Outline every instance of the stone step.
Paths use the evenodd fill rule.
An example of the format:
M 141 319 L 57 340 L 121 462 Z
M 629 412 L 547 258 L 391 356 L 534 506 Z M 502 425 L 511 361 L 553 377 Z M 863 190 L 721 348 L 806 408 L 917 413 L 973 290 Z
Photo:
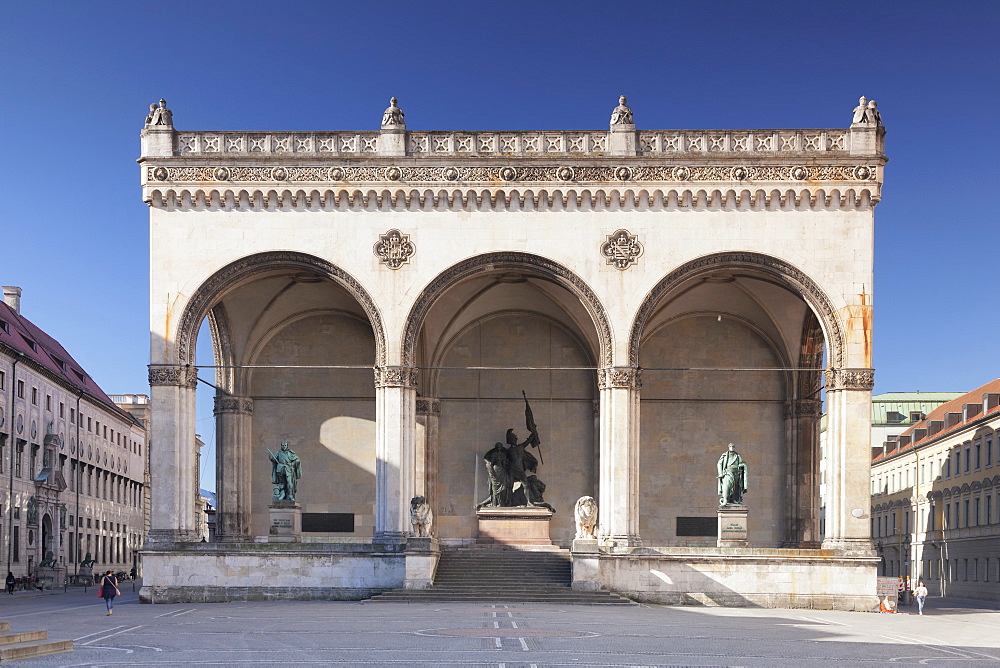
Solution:
M 41 630 L 39 631 L 34 631 L 7 633 L 0 634 L 0 646 L 4 646 L 30 642 L 42 641 L 47 640 L 47 630 Z
M 584 604 L 635 606 L 635 602 L 607 592 L 574 592 L 543 594 L 508 592 L 473 592 L 467 593 L 430 590 L 395 590 L 373 597 L 370 602 L 416 602 L 448 601 L 465 602 L 474 601 L 479 602 L 540 603 Z
M 0 662 L 7 661 L 14 661 L 35 658 L 53 654 L 69 652 L 73 650 L 73 640 L 55 640 L 53 641 L 29 642 L 0 646 Z

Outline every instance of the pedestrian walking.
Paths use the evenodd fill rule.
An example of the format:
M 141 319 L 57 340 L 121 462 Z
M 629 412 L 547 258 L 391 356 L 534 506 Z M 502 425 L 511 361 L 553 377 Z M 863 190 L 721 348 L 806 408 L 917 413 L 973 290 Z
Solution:
M 928 594 L 928 591 L 923 582 L 920 581 L 914 593 L 917 600 L 918 608 L 918 614 L 921 615 L 924 607 L 925 600 Z
M 109 616 L 113 614 L 113 601 L 116 596 L 120 594 L 117 583 L 117 579 L 113 575 L 110 569 L 105 574 L 102 579 L 100 596 L 106 601 L 107 613 Z
M 8 594 L 12 595 L 14 591 L 15 583 L 16 585 L 16 580 L 11 571 L 9 571 L 6 580 L 6 587 Z

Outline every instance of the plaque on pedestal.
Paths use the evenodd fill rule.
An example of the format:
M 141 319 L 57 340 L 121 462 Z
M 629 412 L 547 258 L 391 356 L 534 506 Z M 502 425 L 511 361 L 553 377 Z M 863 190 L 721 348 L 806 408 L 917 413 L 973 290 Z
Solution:
M 553 511 L 543 507 L 485 507 L 477 510 L 478 526 L 478 544 L 529 545 L 547 546 L 552 545 L 549 533 L 549 526 Z
M 300 542 L 302 530 L 301 525 L 301 506 L 297 501 L 273 500 L 269 507 L 270 517 L 269 542 Z
M 748 547 L 747 516 L 748 512 L 746 506 L 742 504 L 727 504 L 718 508 L 718 547 Z

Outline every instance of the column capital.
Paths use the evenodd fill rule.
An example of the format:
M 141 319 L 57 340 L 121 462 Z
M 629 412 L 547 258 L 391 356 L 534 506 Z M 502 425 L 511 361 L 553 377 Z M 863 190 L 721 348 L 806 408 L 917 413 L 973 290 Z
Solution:
M 226 395 L 218 395 L 214 397 L 214 413 L 217 415 L 221 413 L 234 413 L 239 414 L 252 415 L 253 411 L 253 399 L 249 397 Z
M 826 391 L 848 390 L 871 391 L 874 385 L 874 368 L 829 368 L 826 371 L 826 383 L 825 387 Z
M 418 381 L 418 369 L 414 367 L 398 366 L 374 366 L 375 384 L 376 388 L 387 387 L 393 387 L 416 388 Z
M 418 397 L 416 400 L 416 406 L 415 411 L 417 415 L 427 415 L 440 416 L 441 408 L 440 400 L 435 398 Z
M 150 386 L 175 386 L 193 388 L 197 385 L 198 368 L 187 365 L 149 365 L 148 370 L 148 378 Z
M 637 367 L 606 367 L 598 370 L 599 388 L 604 389 L 620 388 L 629 389 L 641 389 L 641 369 Z
M 784 405 L 784 419 L 803 418 L 819 418 L 822 414 L 822 405 L 820 400 L 814 399 L 799 399 L 787 402 Z

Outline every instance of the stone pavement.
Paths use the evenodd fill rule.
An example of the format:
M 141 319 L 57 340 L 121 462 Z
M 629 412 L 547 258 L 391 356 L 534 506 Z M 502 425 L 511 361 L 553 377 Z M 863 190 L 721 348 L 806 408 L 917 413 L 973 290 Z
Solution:
M 994 603 L 930 598 L 924 617 L 915 615 L 915 606 L 903 609 L 910 614 L 890 615 L 825 611 L 642 606 L 622 607 L 558 605 L 553 604 L 300 602 L 290 601 L 216 604 L 140 605 L 127 582 L 112 617 L 107 617 L 95 590 L 0 596 L 0 619 L 10 620 L 12 630 L 47 628 L 52 639 L 73 638 L 75 651 L 20 663 L 35 666 L 103 666 L 126 665 L 184 666 L 289 665 L 483 666 L 514 668 L 533 666 L 627 666 L 680 665 L 795 666 L 820 663 L 850 665 L 941 663 L 957 666 L 1000 662 L 1000 616 Z

